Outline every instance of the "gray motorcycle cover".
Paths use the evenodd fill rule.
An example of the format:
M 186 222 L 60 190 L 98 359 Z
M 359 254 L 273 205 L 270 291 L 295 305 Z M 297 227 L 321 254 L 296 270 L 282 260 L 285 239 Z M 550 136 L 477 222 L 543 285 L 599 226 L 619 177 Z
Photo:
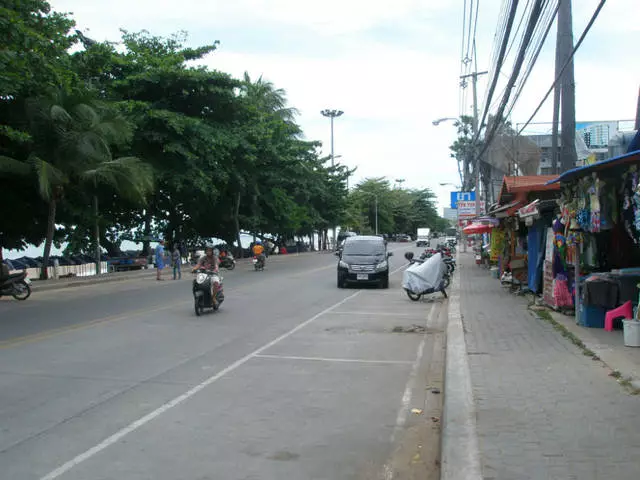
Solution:
M 403 274 L 403 280 L 402 284 L 403 288 L 415 293 L 421 293 L 429 291 L 435 291 L 442 284 L 443 278 L 447 270 L 445 263 L 443 262 L 441 254 L 437 253 L 428 259 L 423 264 L 417 263 L 412 265 L 405 270 Z

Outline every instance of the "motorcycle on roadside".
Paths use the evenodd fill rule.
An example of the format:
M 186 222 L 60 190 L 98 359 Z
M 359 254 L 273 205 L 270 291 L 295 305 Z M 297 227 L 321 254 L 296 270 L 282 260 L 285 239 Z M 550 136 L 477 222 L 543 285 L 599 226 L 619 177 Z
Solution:
M 224 301 L 223 282 L 223 278 L 217 273 L 211 270 L 201 268 L 194 272 L 195 277 L 193 283 L 194 308 L 197 316 L 201 316 L 205 309 L 211 309 L 216 312 Z M 212 286 L 217 284 L 216 294 L 212 294 Z
M 234 257 L 231 253 L 227 253 L 219 257 L 219 267 L 224 268 L 228 270 L 232 270 L 234 269 L 236 265 L 236 261 Z
M 26 271 L 14 274 L 9 274 L 7 270 L 6 275 L 0 276 L 0 297 L 12 295 L 17 300 L 22 301 L 26 300 L 31 294 L 31 280 L 27 278 L 27 274 Z
M 419 301 L 425 295 L 441 292 L 446 299 L 448 297 L 446 291 L 450 284 L 450 276 L 446 265 L 442 259 L 440 252 L 425 260 L 414 258 L 413 252 L 405 252 L 405 258 L 409 261 L 410 265 L 404 272 L 402 285 L 409 298 L 413 301 Z

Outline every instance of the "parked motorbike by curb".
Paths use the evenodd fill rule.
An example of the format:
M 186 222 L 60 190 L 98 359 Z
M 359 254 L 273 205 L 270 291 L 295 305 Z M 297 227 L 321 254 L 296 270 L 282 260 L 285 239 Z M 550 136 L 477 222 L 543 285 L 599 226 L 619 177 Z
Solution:
M 12 274 L 0 281 L 0 297 L 11 295 L 17 300 L 22 301 L 26 300 L 31 294 L 31 280 L 27 278 L 27 273 L 24 271 L 20 273 Z
M 236 265 L 236 261 L 234 257 L 231 253 L 227 253 L 227 254 L 221 257 L 220 256 L 220 261 L 219 266 L 228 270 L 232 270 L 234 269 Z
M 405 257 L 410 263 L 409 268 L 404 272 L 403 279 L 403 287 L 409 298 L 413 301 L 419 301 L 425 295 L 440 292 L 447 298 L 446 288 L 450 285 L 450 277 L 447 267 L 439 253 L 425 260 L 415 259 L 413 252 L 406 252 Z
M 201 316 L 205 309 L 212 309 L 216 312 L 224 300 L 222 277 L 217 273 L 210 270 L 202 269 L 198 269 L 195 273 L 195 277 L 193 283 L 194 308 L 197 316 Z M 214 295 L 212 295 L 212 285 L 217 284 L 217 289 Z

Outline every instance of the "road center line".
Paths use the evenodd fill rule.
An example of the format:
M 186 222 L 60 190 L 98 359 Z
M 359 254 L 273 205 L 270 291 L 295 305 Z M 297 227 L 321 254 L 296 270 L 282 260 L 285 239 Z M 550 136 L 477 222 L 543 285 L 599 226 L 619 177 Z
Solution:
M 246 363 L 253 358 L 287 338 L 329 312 L 359 295 L 360 290 L 311 317 L 290 330 L 238 360 L 184 393 L 118 431 L 101 442 L 72 459 L 44 476 L 39 480 L 54 480 L 60 477 L 70 470 L 114 444 L 129 434 L 192 397 L 202 390 Z
M 385 360 L 357 359 L 340 358 L 320 357 L 293 356 L 281 355 L 259 354 L 254 357 L 259 358 L 278 359 L 311 361 L 328 362 L 358 363 L 369 364 L 393 364 L 404 365 L 413 364 L 413 361 Z

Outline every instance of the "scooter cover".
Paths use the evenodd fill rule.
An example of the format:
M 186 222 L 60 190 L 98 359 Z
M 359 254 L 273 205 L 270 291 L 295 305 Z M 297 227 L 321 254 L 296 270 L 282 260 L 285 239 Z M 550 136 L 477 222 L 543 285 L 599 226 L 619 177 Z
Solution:
M 403 274 L 403 280 L 402 284 L 403 288 L 415 293 L 420 293 L 430 291 L 435 291 L 442 283 L 445 274 L 448 269 L 442 259 L 442 255 L 438 253 L 424 261 L 422 264 L 418 263 L 412 265 L 405 270 Z

